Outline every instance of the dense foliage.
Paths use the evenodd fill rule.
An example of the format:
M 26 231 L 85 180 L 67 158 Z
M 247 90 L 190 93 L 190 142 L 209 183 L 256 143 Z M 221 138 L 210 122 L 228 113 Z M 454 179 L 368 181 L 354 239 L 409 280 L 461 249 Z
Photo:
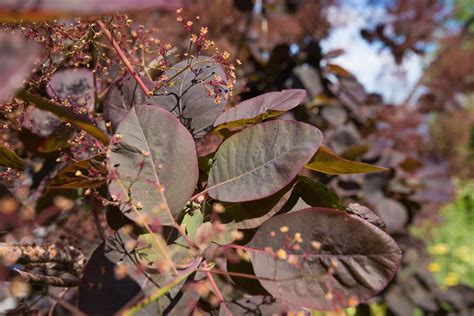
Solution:
M 443 49 L 427 70 L 425 89 L 413 107 L 414 90 L 402 105 L 387 105 L 379 95 L 367 93 L 354 75 L 333 61 L 342 51 L 323 52 L 319 43 L 330 31 L 327 11 L 336 4 L 331 1 L 264 1 L 259 13 L 253 1 L 119 1 L 86 1 L 0 2 L 0 17 L 4 20 L 0 37 L 1 174 L 0 197 L 2 241 L 0 251 L 6 300 L 2 302 L 12 314 L 36 311 L 84 315 L 211 314 L 227 315 L 284 313 L 309 315 L 313 311 L 337 311 L 356 306 L 358 314 L 370 313 L 365 302 L 383 300 L 390 314 L 409 315 L 420 309 L 427 313 L 467 313 L 474 308 L 467 299 L 473 290 L 464 286 L 443 291 L 432 276 L 423 243 L 409 233 L 412 226 L 436 216 L 439 206 L 451 200 L 454 192 L 444 146 L 429 142 L 445 135 L 432 127 L 428 113 L 459 115 L 459 94 L 469 92 L 473 84 L 461 74 L 455 93 L 444 84 L 445 59 L 452 49 Z M 393 19 L 361 34 L 370 42 L 383 42 L 400 64 L 408 52 L 424 53 L 418 46 L 430 41 L 445 13 L 442 1 L 406 5 L 406 1 L 397 1 L 388 10 Z M 467 22 L 449 40 L 464 42 L 472 37 Z M 129 10 L 141 11 L 134 16 L 118 13 Z

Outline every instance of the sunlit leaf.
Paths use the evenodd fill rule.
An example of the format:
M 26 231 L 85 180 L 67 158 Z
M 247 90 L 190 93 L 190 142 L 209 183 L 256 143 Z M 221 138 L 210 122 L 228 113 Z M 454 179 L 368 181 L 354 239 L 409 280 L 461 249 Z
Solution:
M 139 208 L 139 213 L 148 215 L 149 220 L 157 220 L 163 225 L 174 225 L 175 221 L 194 191 L 199 172 L 193 138 L 183 125 L 169 112 L 159 107 L 148 105 L 136 105 L 132 109 L 119 126 L 116 132 L 121 137 L 120 141 L 112 146 L 109 152 L 108 166 L 109 172 L 116 173 L 117 177 L 113 179 L 109 185 L 109 192 L 124 202 L 128 201 L 130 195 L 132 205 Z M 122 211 L 133 220 L 137 220 L 140 216 L 124 204 Z
M 383 171 L 388 171 L 388 169 L 381 167 L 375 166 L 360 162 L 347 160 L 336 155 L 328 148 L 324 146 L 320 146 L 316 154 L 313 158 L 309 163 L 305 165 L 306 168 L 323 173 L 336 175 L 343 174 L 348 174 L 363 173 Z
M 208 191 L 210 196 L 218 200 L 229 202 L 240 202 L 261 199 L 274 194 L 290 183 L 314 154 L 321 142 L 322 138 L 321 132 L 316 128 L 310 125 L 293 121 L 285 121 L 277 120 L 262 123 L 248 128 L 228 138 L 219 148 L 215 156 L 215 161 L 210 171 L 208 183 Z
M 358 217 L 339 210 L 320 208 L 311 208 L 274 217 L 261 226 L 251 241 L 245 248 L 250 254 L 254 270 L 264 288 L 273 296 L 289 303 L 318 310 L 335 310 L 350 306 L 350 301 L 364 302 L 384 288 L 393 277 L 398 268 L 401 258 L 401 252 L 394 240 L 381 229 Z

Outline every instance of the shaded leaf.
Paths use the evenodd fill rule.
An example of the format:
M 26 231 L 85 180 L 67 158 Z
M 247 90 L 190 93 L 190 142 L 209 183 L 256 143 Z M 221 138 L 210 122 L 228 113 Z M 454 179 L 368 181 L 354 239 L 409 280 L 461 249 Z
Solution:
M 162 225 L 174 225 L 175 221 L 193 192 L 198 179 L 198 166 L 194 141 L 189 133 L 171 113 L 158 107 L 147 105 L 136 105 L 129 113 L 118 127 L 117 132 L 121 136 L 121 140 L 112 146 L 108 154 L 108 167 L 110 173 L 116 168 L 118 179 L 113 179 L 109 185 L 109 193 L 116 196 L 123 201 L 127 201 L 129 191 L 132 205 L 141 204 L 143 209 L 139 212 L 146 214 L 150 220 L 159 220 Z M 138 217 L 138 213 L 125 209 L 121 209 L 129 217 L 135 221 Z
M 237 275 L 229 275 L 232 281 L 241 289 L 247 293 L 253 295 L 269 295 L 269 293 L 265 290 L 257 279 L 253 278 L 236 276 Z M 227 261 L 226 270 L 231 273 L 238 273 L 243 274 L 247 276 L 256 276 L 251 263 L 239 257 L 240 260 L 237 262 L 231 261 L 229 258 Z
M 69 165 L 60 171 L 48 184 L 48 188 L 57 189 L 95 188 L 105 184 L 107 171 L 104 163 L 105 159 L 105 155 L 97 155 L 87 159 L 79 161 Z
M 281 315 L 282 313 L 294 315 L 303 315 L 308 316 L 310 313 L 292 305 L 276 299 L 270 296 L 258 295 L 260 296 L 254 296 L 227 303 L 221 305 L 219 312 L 219 316 L 236 315 Z
M 0 166 L 3 166 L 11 168 L 16 170 L 23 171 L 25 168 L 26 164 L 16 153 L 5 147 L 1 145 L 0 146 Z
M 21 90 L 17 96 L 25 101 L 33 103 L 37 108 L 50 112 L 54 114 L 64 121 L 75 125 L 83 130 L 87 132 L 94 137 L 104 144 L 108 144 L 109 140 L 107 135 L 101 130 L 88 118 L 84 116 L 79 115 L 68 109 L 56 103 L 41 97 L 31 94 L 25 90 Z
M 17 35 L 8 34 L 4 32 L 0 32 L 0 104 L 4 103 L 22 86 L 23 82 L 28 76 L 34 68 L 34 62 L 39 54 L 39 50 L 37 46 L 31 43 L 29 43 L 23 38 Z M 0 5 L 0 9 L 3 3 L 3 1 Z
M 316 154 L 313 158 L 309 163 L 305 165 L 306 168 L 323 173 L 336 175 L 345 174 L 363 173 L 383 171 L 388 171 L 388 169 L 381 167 L 379 167 L 360 162 L 347 160 L 338 156 L 332 152 L 329 148 L 324 146 L 320 146 Z
M 140 264 L 140 255 L 137 241 L 129 234 L 127 229 L 122 229 L 110 237 L 103 243 L 98 246 L 89 260 L 84 271 L 84 276 L 79 289 L 79 298 L 78 306 L 81 310 L 89 315 L 112 315 L 123 309 L 127 305 L 155 294 L 157 290 L 165 289 L 163 294 L 170 293 L 167 297 L 157 296 L 153 301 L 141 306 L 142 313 L 155 315 L 161 306 L 166 307 L 170 303 L 169 299 L 177 296 L 184 279 L 190 275 L 200 263 L 201 258 L 197 257 L 187 269 L 179 270 L 177 277 L 170 273 L 162 274 L 157 273 L 157 270 Z
M 45 0 L 39 1 L 29 1 L 3 0 L 0 4 L 0 18 L 13 20 L 17 19 L 28 20 L 35 20 L 56 18 L 78 16 L 94 16 L 109 13 L 114 13 L 118 11 L 131 11 L 154 9 L 175 9 L 181 7 L 183 2 L 179 1 L 154 0 L 139 0 L 132 3 L 127 0 L 101 1 L 97 0 L 65 1 Z
M 320 182 L 316 182 L 309 178 L 304 176 L 298 176 L 295 188 L 288 202 L 285 206 L 285 210 L 289 208 L 294 208 L 296 202 L 297 203 L 298 199 L 302 199 L 306 203 L 311 206 L 316 207 L 342 208 L 340 200 L 336 193 L 335 193 Z
M 223 218 L 235 221 L 235 227 L 239 229 L 251 229 L 257 227 L 277 213 L 285 204 L 288 200 L 293 190 L 294 184 L 293 182 L 284 188 L 276 193 L 266 198 L 258 200 L 238 203 L 228 203 L 224 202 L 223 204 L 225 211 L 222 215 Z
M 79 309 L 89 315 L 105 314 L 112 315 L 117 312 L 138 295 L 144 296 L 145 294 L 140 283 L 145 277 L 141 278 L 142 280 L 137 280 L 138 276 L 135 276 L 136 267 L 132 266 L 128 267 L 125 276 L 118 277 L 115 272 L 118 268 L 117 263 L 107 258 L 106 253 L 109 251 L 106 244 L 102 243 L 95 250 L 91 256 L 84 270 L 84 274 L 83 281 L 79 287 L 78 304 Z
M 76 133 L 77 129 L 68 125 L 64 123 L 60 122 L 60 124 L 55 128 L 51 134 L 44 139 L 44 141 L 38 143 L 37 151 L 43 153 L 49 153 L 57 151 L 63 149 L 71 147 L 70 141 Z
M 235 126 L 239 126 L 239 121 L 247 125 L 247 120 L 255 119 L 260 116 L 262 120 L 279 115 L 290 110 L 300 104 L 302 100 L 306 97 L 306 91 L 301 89 L 292 89 L 290 90 L 283 90 L 279 92 L 269 92 L 244 101 L 236 105 L 235 107 L 224 112 L 219 116 L 214 124 L 214 127 L 220 125 L 219 128 L 226 128 Z M 262 117 L 265 113 L 267 116 Z
M 208 183 L 208 191 L 210 196 L 218 200 L 230 202 L 240 202 L 261 199 L 276 193 L 291 182 L 301 169 L 311 158 L 321 143 L 322 135 L 318 129 L 310 125 L 293 121 L 286 121 L 277 120 L 262 123 L 248 128 L 228 138 L 219 148 L 215 156 L 215 161 L 210 171 Z
M 387 234 L 373 225 L 360 218 L 339 210 L 320 208 L 311 208 L 274 217 L 262 225 L 246 248 L 251 255 L 253 268 L 264 288 L 275 297 L 299 306 L 320 310 L 332 310 L 347 307 L 351 298 L 361 302 L 365 301 L 383 289 L 393 277 L 398 268 L 401 258 L 401 251 L 393 239 Z M 292 241 L 295 233 L 301 233 L 299 247 L 294 247 Z M 279 231 L 285 225 L 288 229 L 287 234 Z M 268 249 L 273 249 L 279 256 L 269 254 Z M 271 231 L 276 232 L 275 236 L 270 236 Z

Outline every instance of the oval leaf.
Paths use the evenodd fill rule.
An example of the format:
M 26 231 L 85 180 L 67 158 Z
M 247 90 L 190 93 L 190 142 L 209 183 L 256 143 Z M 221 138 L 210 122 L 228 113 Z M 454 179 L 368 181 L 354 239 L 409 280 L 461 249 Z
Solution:
M 269 116 L 270 117 L 278 115 L 290 110 L 300 104 L 302 100 L 306 97 L 306 90 L 300 89 L 292 89 L 290 90 L 283 90 L 279 92 L 272 92 L 266 93 L 242 102 L 238 104 L 233 108 L 224 112 L 219 116 L 214 124 L 216 126 L 226 123 L 247 119 L 251 119 L 268 112 Z
M 273 296 L 296 305 L 319 310 L 333 310 L 349 306 L 351 301 L 365 301 L 383 289 L 393 277 L 401 261 L 401 251 L 393 239 L 382 230 L 360 218 L 338 210 L 322 208 L 311 208 L 274 217 L 262 225 L 246 248 L 250 252 L 253 268 L 264 288 Z M 301 234 L 298 239 L 294 237 L 297 232 Z
M 210 171 L 208 183 L 208 191 L 210 196 L 218 200 L 230 202 L 240 202 L 261 199 L 276 193 L 291 182 L 311 158 L 321 143 L 322 135 L 318 129 L 310 125 L 294 121 L 277 120 L 262 123 L 248 128 L 228 138 L 220 147 L 214 157 L 215 161 Z
M 118 179 L 113 179 L 109 185 L 109 192 L 124 201 L 128 200 L 127 193 L 123 190 L 129 190 L 132 204 L 136 206 L 139 202 L 142 206 L 141 213 L 147 214 L 150 219 L 159 220 L 162 225 L 175 225 L 174 219 L 178 216 L 195 189 L 198 178 L 198 170 L 197 157 L 193 138 L 174 116 L 164 109 L 148 105 L 138 105 L 133 108 L 118 127 L 117 134 L 121 135 L 121 140 L 110 148 L 108 163 L 109 170 L 116 168 Z M 135 211 L 123 210 L 130 219 L 136 220 L 138 215 Z
M 386 168 L 371 165 L 361 162 L 347 160 L 338 156 L 332 152 L 329 148 L 321 145 L 316 154 L 313 158 L 309 163 L 305 165 L 306 168 L 323 173 L 335 175 L 346 174 L 367 173 L 371 172 L 388 171 L 388 169 Z
M 157 105 L 158 101 L 157 97 L 147 97 L 132 76 L 128 74 L 115 82 L 108 91 L 104 104 L 104 120 L 107 122 L 111 122 L 113 131 L 115 132 L 118 126 L 128 113 L 133 106 L 138 104 Z M 145 85 L 150 89 L 152 89 L 154 85 L 146 76 L 140 76 Z

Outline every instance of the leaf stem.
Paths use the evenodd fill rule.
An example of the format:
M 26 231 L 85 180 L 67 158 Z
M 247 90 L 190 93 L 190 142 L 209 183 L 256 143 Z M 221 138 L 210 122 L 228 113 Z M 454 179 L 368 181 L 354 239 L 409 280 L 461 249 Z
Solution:
M 225 303 L 225 301 L 223 296 L 214 279 L 210 271 L 211 270 L 205 270 L 206 278 L 207 276 L 208 280 L 213 288 L 216 295 L 220 301 L 221 303 Z

